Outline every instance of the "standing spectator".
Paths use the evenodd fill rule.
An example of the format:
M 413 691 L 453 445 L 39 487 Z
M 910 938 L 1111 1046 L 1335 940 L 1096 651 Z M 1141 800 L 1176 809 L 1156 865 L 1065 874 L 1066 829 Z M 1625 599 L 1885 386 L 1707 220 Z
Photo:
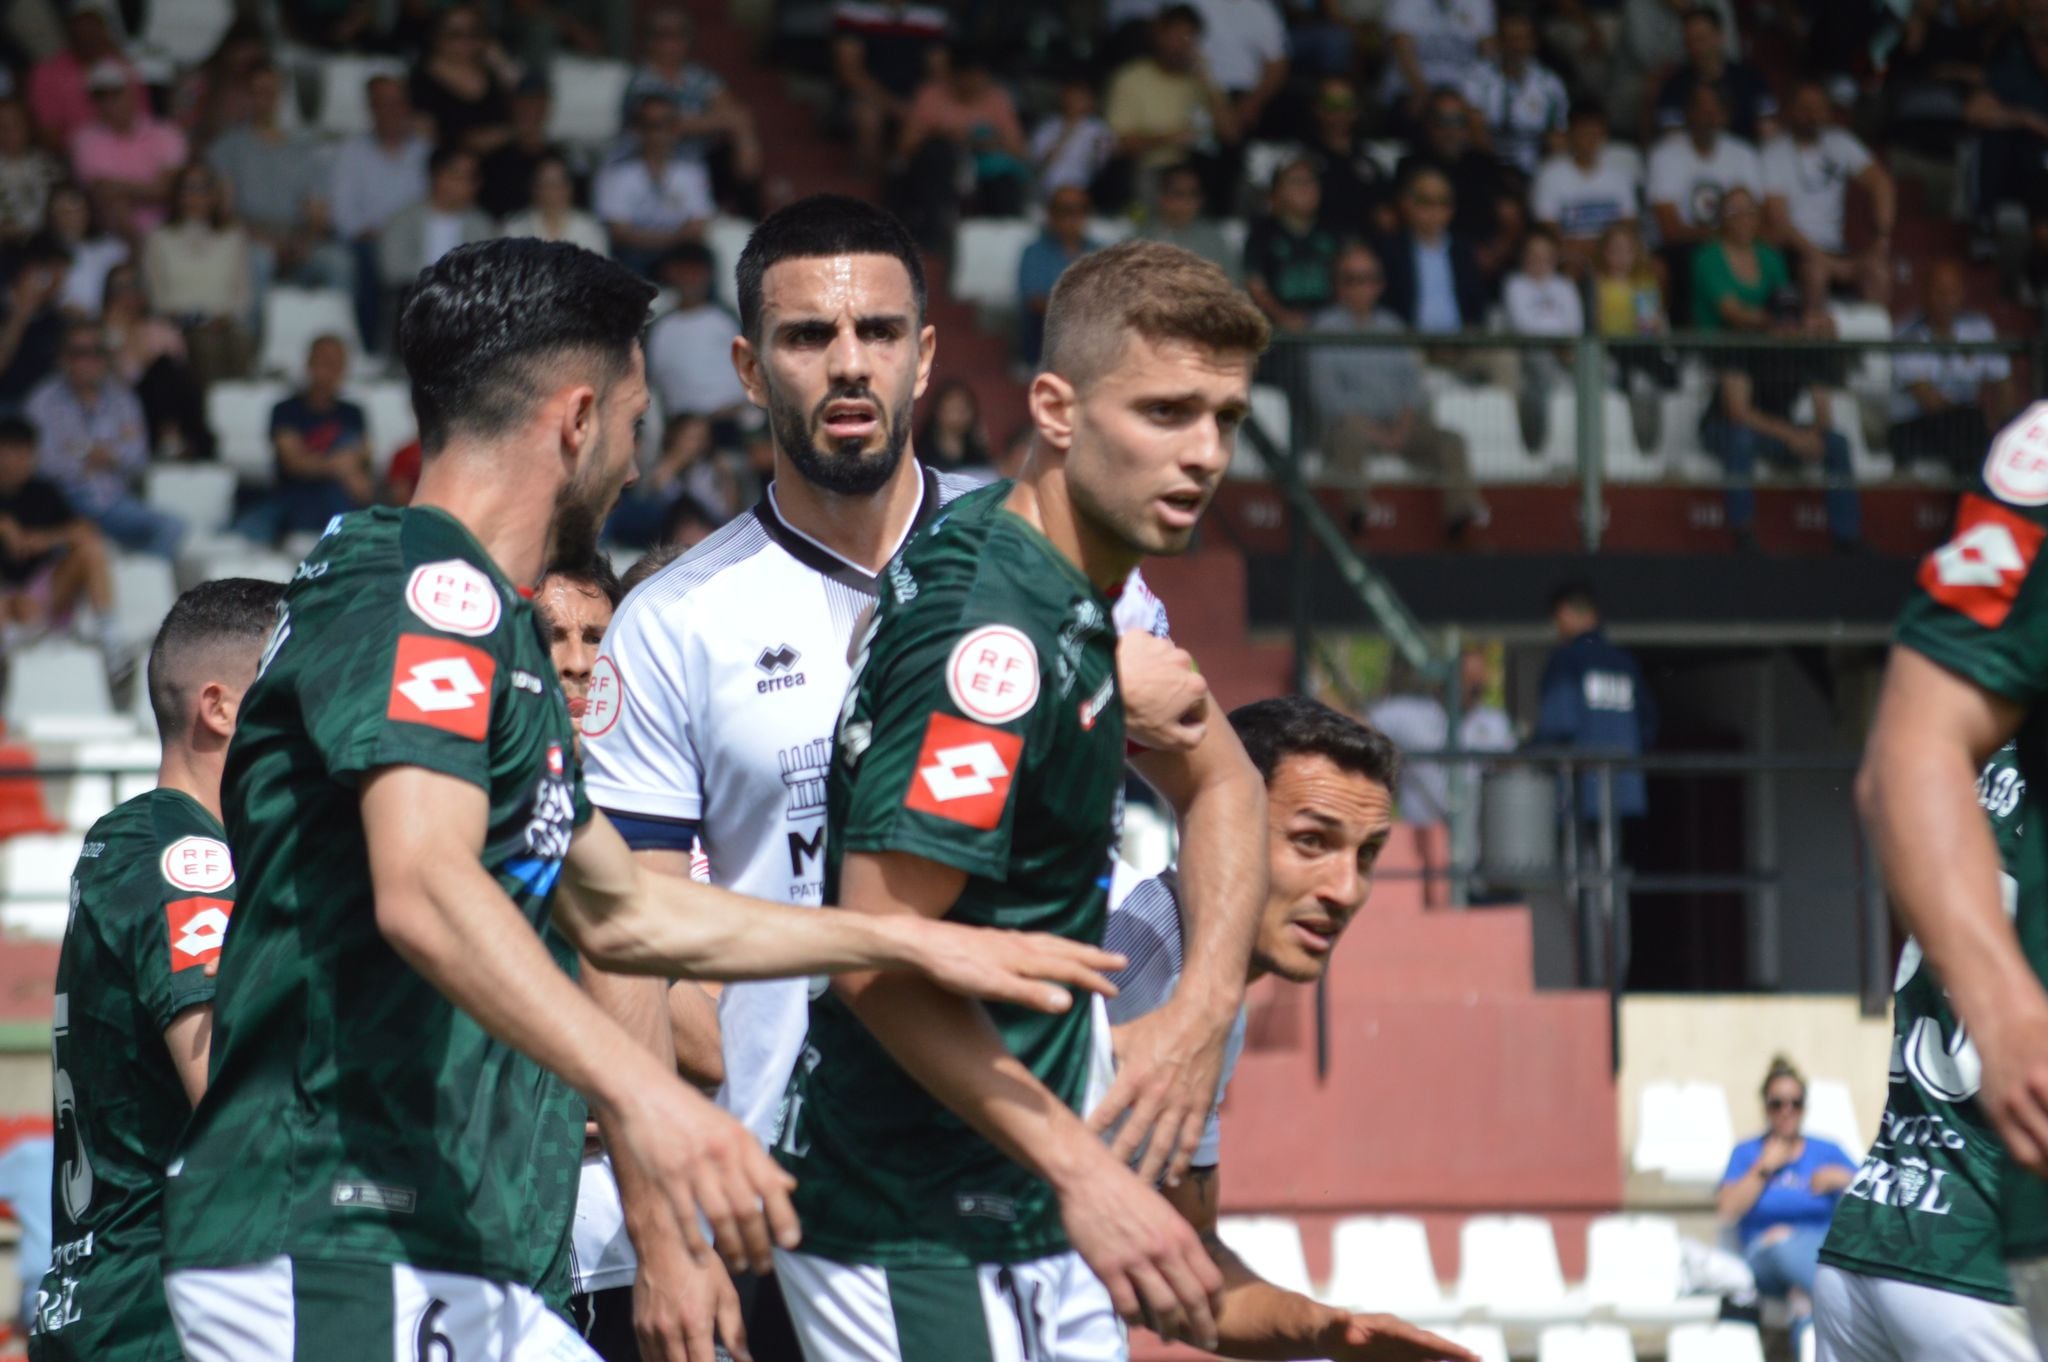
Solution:
M 17 412 L 31 391 L 48 377 L 57 366 L 67 324 L 61 303 L 69 269 L 69 254 L 65 247 L 50 234 L 42 234 L 28 242 L 17 256 L 8 289 L 7 311 L 0 323 L 0 412 Z
M 379 238 L 379 273 L 386 295 L 379 307 L 383 315 L 396 320 L 398 303 L 421 271 L 458 246 L 491 238 L 496 232 L 489 218 L 475 205 L 479 184 L 478 159 L 474 153 L 452 146 L 443 146 L 433 151 L 428 164 L 429 184 L 426 198 L 399 211 L 390 219 Z
M 1675 312 L 1684 317 L 1697 313 L 1689 300 L 1694 248 L 1712 238 L 1720 221 L 1723 199 L 1732 189 L 1742 188 L 1755 202 L 1761 200 L 1762 184 L 1760 161 L 1752 145 L 1726 133 L 1722 99 L 1712 86 L 1695 86 L 1687 103 L 1687 129 L 1666 136 L 1653 151 L 1649 163 L 1648 198 L 1673 284 Z
M 1568 268 L 1576 275 L 1591 263 L 1597 244 L 1611 226 L 1624 223 L 1633 226 L 1639 216 L 1641 189 L 1639 178 L 1607 156 L 1608 129 L 1604 112 L 1597 103 L 1581 103 L 1572 108 L 1565 140 L 1565 153 L 1546 158 L 1537 174 L 1531 193 L 1531 210 L 1537 223 L 1557 232 Z
M 51 189 L 65 177 L 62 167 L 46 150 L 36 145 L 27 109 L 20 99 L 10 96 L 0 99 L 0 242 L 19 242 L 42 227 Z
M 1153 23 L 1151 52 L 1126 64 L 1112 76 L 1104 117 L 1117 138 L 1116 153 L 1123 170 L 1111 210 L 1115 211 L 1146 189 L 1131 176 L 1149 177 L 1173 163 L 1194 163 L 1203 175 L 1206 196 L 1212 212 L 1228 213 L 1237 188 L 1230 158 L 1223 156 L 1223 147 L 1236 145 L 1240 136 L 1233 106 L 1209 78 L 1199 59 L 1202 19 L 1190 4 L 1174 4 L 1163 9 Z
M 1234 281 L 1241 278 L 1242 252 L 1232 249 L 1219 225 L 1203 215 L 1203 196 L 1200 176 L 1191 166 L 1176 165 L 1161 172 L 1152 211 L 1136 235 L 1182 247 L 1224 269 Z
M 69 266 L 65 276 L 61 305 L 75 316 L 92 317 L 100 314 L 106 278 L 115 266 L 131 258 L 129 243 L 105 230 L 83 188 L 74 182 L 63 182 L 52 190 L 47 212 L 47 237 L 68 254 Z
M 1442 172 L 1453 190 L 1457 205 L 1454 229 L 1478 248 L 1495 237 L 1500 227 L 1499 205 L 1503 198 L 1515 197 L 1501 162 L 1478 145 L 1473 137 L 1474 111 L 1457 89 L 1443 88 L 1429 94 L 1421 138 L 1415 150 L 1403 157 L 1396 170 L 1397 183 L 1406 183 L 1414 171 L 1426 165 Z
M 324 335 L 310 343 L 306 365 L 306 381 L 302 389 L 276 404 L 270 418 L 270 436 L 276 462 L 276 486 L 264 502 L 237 520 L 236 531 L 267 544 L 293 534 L 318 534 L 332 518 L 371 504 L 376 494 L 364 410 L 340 396 L 348 365 L 348 351 L 340 336 Z
M 2003 426 L 2016 406 L 2008 357 L 2003 354 L 1929 351 L 1894 354 L 1889 446 L 1898 463 L 1937 458 L 1965 478 L 1974 470 L 1988 445 L 1991 431 Z M 1922 311 L 1897 329 L 1900 340 L 1987 341 L 1997 338 L 1992 322 L 1980 312 L 1965 310 L 1965 280 L 1960 262 L 1942 258 L 1929 266 L 1924 276 Z
M 95 522 L 108 539 L 125 548 L 172 559 L 187 529 L 181 519 L 145 505 L 132 490 L 148 459 L 146 420 L 137 395 L 112 377 L 102 332 L 96 324 L 80 321 L 65 334 L 60 371 L 43 382 L 32 394 L 25 409 L 40 433 L 39 471 L 57 484 L 72 505 Z
M 214 456 L 216 441 L 207 421 L 204 392 L 188 361 L 188 348 L 180 329 L 150 311 L 137 265 L 125 261 L 107 274 L 103 320 L 114 378 L 135 391 L 142 404 L 153 452 L 161 459 L 208 459 Z
M 94 524 L 76 511 L 57 483 L 37 473 L 38 436 L 32 425 L 18 417 L 0 417 L 0 643 L 11 643 L 15 634 L 69 619 L 82 599 L 105 621 L 111 615 L 111 572 L 104 541 Z
M 1350 532 L 1355 538 L 1365 531 L 1369 501 L 1368 460 L 1374 454 L 1392 454 L 1443 488 L 1444 527 L 1451 542 L 1458 545 L 1485 512 L 1472 478 L 1468 448 L 1462 436 L 1436 426 L 1427 408 L 1421 357 L 1413 348 L 1389 346 L 1344 346 L 1316 345 L 1308 355 L 1310 391 L 1326 457 L 1344 487 Z M 1402 320 L 1381 305 L 1386 280 L 1378 255 L 1355 242 L 1341 250 L 1335 268 L 1336 303 L 1315 317 L 1313 331 L 1334 334 L 1369 332 L 1400 334 L 1409 330 Z
M 253 269 L 251 245 L 240 227 L 231 225 L 221 189 L 212 170 L 196 162 L 178 175 L 173 219 L 150 235 L 142 257 L 144 280 L 152 308 L 183 327 L 194 370 L 203 385 L 246 374 L 254 355 L 248 319 L 253 305 Z
M 1562 272 L 1558 239 L 1548 229 L 1538 228 L 1525 239 L 1520 269 L 1504 280 L 1503 303 L 1509 330 L 1520 335 L 1576 338 L 1586 330 L 1580 292 Z M 1521 350 L 1522 381 L 1518 396 L 1518 411 L 1524 443 L 1532 450 L 1544 449 L 1548 436 L 1549 398 L 1572 374 L 1572 352 L 1533 348 Z
M 439 145 L 460 147 L 482 156 L 510 138 L 509 68 L 493 49 L 482 11 L 468 3 L 458 3 L 439 13 L 425 57 L 412 71 L 408 87 L 414 108 L 432 122 Z
M 1029 150 L 1041 197 L 1047 199 L 1059 189 L 1071 186 L 1088 190 L 1114 154 L 1116 139 L 1108 124 L 1098 115 L 1094 86 L 1087 77 L 1074 73 L 1062 81 L 1059 93 L 1059 113 L 1044 120 L 1034 132 Z
M 1763 77 L 1754 68 L 1732 58 L 1721 12 L 1712 5 L 1698 4 L 1687 10 L 1683 22 L 1685 65 L 1670 76 L 1659 92 L 1655 111 L 1659 130 L 1673 130 L 1690 123 L 1689 102 L 1695 89 L 1710 88 L 1719 93 L 1731 132 L 1754 145 L 1775 133 L 1776 101 Z
M 2024 6 L 2019 30 L 2006 35 L 1984 66 L 1982 85 L 1971 93 L 1963 110 L 1966 123 L 1982 135 L 1977 165 L 1977 211 L 1983 220 L 1991 219 L 2001 204 L 2016 202 L 2030 206 L 2041 201 L 2048 178 L 2043 159 L 2048 159 L 2048 8 Z
M 1463 83 L 1463 96 L 1474 110 L 1495 154 L 1527 175 L 1534 175 L 1543 156 L 1557 154 L 1563 147 L 1569 101 L 1563 79 L 1537 59 L 1537 36 L 1534 20 L 1527 11 L 1511 10 L 1500 15 L 1496 58 L 1479 63 L 1468 72 Z
M 1023 252 L 1018 265 L 1018 358 L 1024 365 L 1036 368 L 1042 355 L 1045 312 L 1055 283 L 1067 267 L 1082 256 L 1101 248 L 1085 234 L 1092 205 L 1085 191 L 1071 188 L 1057 191 L 1048 207 L 1045 230 Z
M 530 206 L 535 169 L 544 157 L 562 157 L 564 153 L 548 140 L 547 129 L 553 101 L 545 79 L 531 75 L 520 82 L 510 100 L 510 137 L 501 145 L 480 158 L 480 207 L 493 218 L 502 220 Z
M 223 134 L 206 156 L 229 197 L 232 213 L 251 240 L 255 296 L 260 300 L 273 281 L 311 288 L 353 289 L 352 253 L 335 237 L 329 199 L 331 172 L 323 146 L 309 134 L 286 132 L 279 116 L 286 93 L 279 68 L 265 60 L 248 74 L 251 120 Z
M 903 219 L 922 243 L 932 250 L 948 249 L 960 211 L 986 216 L 1012 216 L 1022 212 L 1028 193 L 1028 149 L 1011 96 L 992 78 L 986 61 L 976 52 L 956 46 L 942 64 L 942 71 L 922 85 L 902 122 L 896 160 L 904 168 L 898 184 Z
M 336 231 L 353 252 L 357 319 L 361 334 L 372 349 L 381 349 L 379 243 L 383 229 L 396 215 L 426 199 L 431 144 L 416 131 L 410 100 L 403 83 L 389 75 L 370 78 L 366 88 L 372 131 L 346 140 L 336 154 L 330 198 Z
M 552 241 L 566 241 L 601 255 L 609 250 L 608 234 L 594 216 L 574 206 L 575 183 L 567 163 L 560 155 L 550 153 L 536 161 L 529 196 L 531 206 L 504 221 L 502 234 L 509 237 L 532 237 Z
M 842 0 L 833 6 L 833 67 L 847 119 L 854 131 L 859 168 L 865 175 L 880 172 L 893 129 L 908 115 L 911 99 L 930 74 L 933 59 L 947 35 L 947 12 L 940 5 L 911 3 L 907 0 Z
M 1319 83 L 1312 110 L 1313 130 L 1308 148 L 1321 162 L 1321 215 L 1323 223 L 1341 237 L 1368 237 L 1394 229 L 1390 178 L 1366 145 L 1360 126 L 1357 96 L 1351 81 L 1329 76 Z
M 179 130 L 153 117 L 134 89 L 132 74 L 124 64 L 109 60 L 96 65 L 88 79 L 95 117 L 72 136 L 71 159 L 75 172 L 92 197 L 101 221 L 117 234 L 139 240 L 163 222 L 173 176 L 186 160 L 187 144 Z
M 950 379 L 939 384 L 928 399 L 926 420 L 915 436 L 914 447 L 921 462 L 940 472 L 986 469 L 992 462 L 974 388 L 961 379 Z
M 1306 330 L 1315 314 L 1328 305 L 1334 296 L 1333 274 L 1340 238 L 1319 223 L 1320 183 L 1315 163 L 1302 156 L 1284 162 L 1274 173 L 1270 195 L 1270 212 L 1252 221 L 1245 246 L 1243 275 L 1246 291 L 1279 330 L 1297 332 Z
M 1487 306 L 1485 283 L 1470 242 L 1452 230 L 1456 201 L 1449 178 L 1438 169 L 1426 165 L 1410 171 L 1399 190 L 1398 202 L 1401 229 L 1376 250 L 1385 273 L 1385 306 L 1416 332 L 1443 334 L 1481 326 Z
M 1896 220 L 1896 195 L 1892 178 L 1851 133 L 1830 123 L 1830 100 L 1818 82 L 1803 79 L 1795 88 L 1785 112 L 1785 131 L 1765 146 L 1761 160 L 1766 235 L 1792 256 L 1799 267 L 1803 293 L 1810 299 L 1823 299 L 1834 286 L 1853 287 L 1865 300 L 1882 305 L 1889 300 L 1893 230 Z M 1849 186 L 1858 185 L 1867 196 L 1872 238 L 1859 255 L 1848 254 L 1844 226 Z
M 1286 87 L 1289 72 L 1287 27 L 1274 0 L 1190 0 L 1203 21 L 1202 62 L 1209 77 L 1231 102 L 1236 125 L 1248 138 L 1259 128 L 1274 98 Z
M 1562 585 L 1551 594 L 1550 616 L 1561 645 L 1547 659 L 1540 683 L 1541 709 L 1529 742 L 1534 746 L 1592 750 L 1638 756 L 1655 740 L 1656 710 L 1635 655 L 1606 639 L 1596 598 L 1589 583 L 1577 581 Z M 1585 851 L 1596 845 L 1601 798 L 1599 773 L 1582 771 L 1565 815 L 1584 824 L 1578 845 Z M 1640 819 L 1647 811 L 1646 784 L 1641 768 L 1619 767 L 1610 775 L 1614 815 L 1618 819 Z
M 1383 18 L 1390 49 L 1382 91 L 1382 102 L 1391 107 L 1400 100 L 1399 111 L 1411 125 L 1421 121 L 1425 99 L 1430 91 L 1458 85 L 1491 45 L 1497 25 L 1494 0 L 1392 0 Z
M 735 196 L 744 213 L 754 213 L 761 173 L 761 147 L 754 117 L 714 71 L 689 59 L 695 30 L 688 14 L 678 7 L 666 6 L 652 10 L 645 22 L 641 62 L 627 84 L 621 119 L 629 118 L 641 99 L 649 95 L 665 95 L 678 109 L 679 155 L 706 165 L 718 194 Z
M 714 257 L 702 243 L 684 242 L 663 256 L 657 271 L 657 281 L 675 293 L 675 306 L 651 326 L 646 345 L 648 380 L 666 416 L 699 415 L 715 422 L 730 422 L 748 403 L 731 361 L 732 343 L 739 333 L 738 319 L 713 297 Z
M 74 136 L 98 116 L 88 85 L 90 74 L 108 62 L 125 74 L 126 82 L 139 107 L 147 95 L 141 81 L 121 55 L 108 19 L 110 0 L 83 0 L 72 7 L 66 26 L 66 47 L 37 63 L 28 77 L 27 98 L 34 120 L 52 151 L 69 152 Z
M 715 211 L 705 167 L 676 155 L 676 110 L 667 100 L 656 97 L 642 100 L 635 113 L 635 125 L 640 143 L 634 156 L 613 162 L 600 172 L 594 190 L 594 210 L 611 236 L 614 257 L 640 273 L 651 273 L 654 262 L 675 245 L 700 238 L 705 224 Z

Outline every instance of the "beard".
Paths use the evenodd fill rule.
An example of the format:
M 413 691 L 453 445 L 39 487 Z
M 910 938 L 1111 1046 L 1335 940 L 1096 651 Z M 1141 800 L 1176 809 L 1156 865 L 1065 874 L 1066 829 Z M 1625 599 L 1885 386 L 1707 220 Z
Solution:
M 603 525 L 616 502 L 620 488 L 607 486 L 602 470 L 605 453 L 602 434 L 597 445 L 580 465 L 576 474 L 558 490 L 551 522 L 551 564 L 581 570 L 595 563 Z
M 845 496 L 872 496 L 888 484 L 896 472 L 909 439 L 912 399 L 907 397 L 893 408 L 882 403 L 870 387 L 829 391 L 810 414 L 768 384 L 770 427 L 778 447 L 806 481 L 830 493 Z M 859 440 L 840 441 L 835 449 L 820 449 L 810 434 L 831 402 L 863 400 L 875 405 L 883 443 L 880 451 L 863 456 Z

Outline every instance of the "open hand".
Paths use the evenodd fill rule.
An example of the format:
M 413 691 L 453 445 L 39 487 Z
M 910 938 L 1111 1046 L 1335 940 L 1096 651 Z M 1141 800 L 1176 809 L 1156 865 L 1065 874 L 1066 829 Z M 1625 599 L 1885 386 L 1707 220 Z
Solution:
M 1389 1314 L 1351 1314 L 1334 1322 L 1318 1345 L 1331 1362 L 1480 1362 L 1475 1354 L 1419 1327 Z
M 905 928 L 919 933 L 915 956 L 919 969 L 943 989 L 967 997 L 1022 1006 L 1053 1015 L 1067 1011 L 1073 1004 L 1073 988 L 1114 996 L 1117 988 L 1106 976 L 1127 963 L 1121 955 L 1055 935 L 973 927 L 932 919 L 904 919 Z
M 1096 1109 L 1087 1114 L 1087 1125 L 1101 1134 L 1123 1121 L 1110 1150 L 1119 1162 L 1127 1164 L 1142 1154 L 1137 1173 L 1147 1185 L 1177 1182 L 1189 1165 L 1216 1097 L 1225 1047 L 1234 1013 L 1212 1018 L 1191 1004 L 1176 999 L 1114 1030 L 1116 1077 Z

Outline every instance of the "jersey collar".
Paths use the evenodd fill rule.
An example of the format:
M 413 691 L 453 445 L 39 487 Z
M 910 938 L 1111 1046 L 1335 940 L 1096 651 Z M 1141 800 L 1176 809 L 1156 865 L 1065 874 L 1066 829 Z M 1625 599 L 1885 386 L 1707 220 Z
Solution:
M 769 537 L 799 562 L 813 570 L 872 595 L 878 574 L 872 573 L 787 522 L 780 510 L 772 480 L 754 509 L 755 516 Z M 891 550 L 891 557 L 936 514 L 941 500 L 936 474 L 929 466 L 919 465 L 919 502 L 899 541 Z

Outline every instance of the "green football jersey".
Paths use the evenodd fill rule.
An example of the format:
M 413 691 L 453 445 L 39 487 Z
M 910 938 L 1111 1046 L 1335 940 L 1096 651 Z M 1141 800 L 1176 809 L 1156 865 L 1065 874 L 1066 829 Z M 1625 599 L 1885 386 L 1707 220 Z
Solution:
M 847 853 L 907 852 L 966 872 L 968 880 L 948 919 L 1100 942 L 1123 771 L 1123 731 L 1110 604 L 1041 534 L 1004 507 L 1008 483 L 960 497 L 892 562 L 841 716 L 828 784 L 826 902 L 837 902 L 840 869 Z M 812 1001 L 808 1044 L 793 1073 L 776 1140 L 778 1157 L 795 1176 L 806 1251 L 845 1262 L 901 1267 L 1017 1262 L 1061 1251 L 1067 1246 L 1051 1189 L 944 1108 L 891 1058 L 835 993 L 823 988 Z M 1000 1005 L 988 1009 L 1006 1044 L 1063 1101 L 1077 1107 L 1083 1097 L 1091 1049 L 1090 1009 L 1078 1001 L 1058 1017 Z
M 2004 1151 L 1977 1100 L 1982 1062 L 1915 941 L 1908 941 L 1898 963 L 1889 1098 L 1880 1134 L 1838 1206 L 1820 1259 L 1845 1269 L 2009 1304 L 2012 1296 L 2002 1256 L 1998 1210 Z M 2018 858 L 2034 819 L 2014 742 L 1997 752 L 1979 776 L 1979 799 L 1993 825 L 2002 860 L 2009 867 Z M 2018 882 L 2008 873 L 2002 876 L 2004 903 L 2009 914 L 2016 909 Z
M 215 986 L 204 967 L 218 958 L 234 906 L 235 876 L 221 822 L 187 794 L 160 788 L 123 803 L 91 827 L 72 878 L 71 909 L 57 968 L 52 1038 L 55 1127 L 51 1266 L 41 1285 L 29 1351 L 39 1362 L 86 1358 L 117 1362 L 176 1362 L 181 1353 L 161 1288 L 161 1200 L 165 1172 L 192 1107 L 162 1035 L 178 1013 L 213 1000 Z
M 232 1267 L 286 1254 L 303 1259 L 398 1263 L 534 1286 L 549 1269 L 572 1213 L 580 1158 L 582 1107 L 542 1068 L 494 1040 L 398 956 L 378 931 L 359 800 L 362 778 L 383 767 L 420 766 L 476 785 L 489 796 L 482 864 L 536 929 L 546 926 L 549 899 L 575 829 L 588 818 L 568 711 L 532 608 L 460 523 L 435 508 L 361 511 L 338 521 L 301 564 L 242 710 L 226 767 L 222 808 L 243 884 L 237 926 L 222 956 L 209 1090 L 194 1116 L 166 1189 L 166 1261 L 174 1267 Z M 558 962 L 572 963 L 565 943 L 550 941 Z

